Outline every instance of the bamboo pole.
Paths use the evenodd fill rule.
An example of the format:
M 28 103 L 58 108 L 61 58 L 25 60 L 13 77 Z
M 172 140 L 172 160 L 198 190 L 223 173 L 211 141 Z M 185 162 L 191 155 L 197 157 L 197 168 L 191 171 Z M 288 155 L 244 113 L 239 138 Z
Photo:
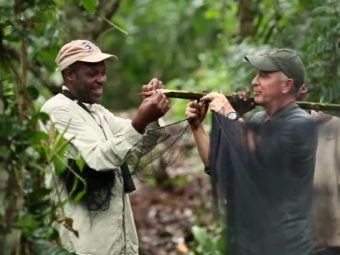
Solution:
M 196 92 L 181 90 L 161 89 L 157 90 L 162 93 L 169 98 L 189 99 L 194 100 L 200 100 L 203 96 L 207 94 L 209 92 Z M 340 111 L 340 104 L 319 103 L 313 102 L 300 101 L 296 103 L 301 107 L 301 108 L 309 110 L 324 111 Z M 228 95 L 224 95 L 228 98 L 228 100 L 235 102 L 236 98 Z M 254 101 L 253 97 L 248 100 Z

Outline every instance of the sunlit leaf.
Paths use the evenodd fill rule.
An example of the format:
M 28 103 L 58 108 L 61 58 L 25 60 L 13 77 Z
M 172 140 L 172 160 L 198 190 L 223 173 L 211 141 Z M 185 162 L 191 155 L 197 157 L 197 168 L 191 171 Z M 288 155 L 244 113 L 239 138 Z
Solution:
M 85 165 L 85 161 L 81 158 L 79 158 L 75 160 L 76 164 L 80 170 L 81 172 L 82 170 L 83 169 Z
M 214 239 L 206 230 L 202 228 L 197 226 L 193 226 L 191 230 L 195 238 L 196 239 L 203 250 L 204 251 L 213 251 L 214 249 Z

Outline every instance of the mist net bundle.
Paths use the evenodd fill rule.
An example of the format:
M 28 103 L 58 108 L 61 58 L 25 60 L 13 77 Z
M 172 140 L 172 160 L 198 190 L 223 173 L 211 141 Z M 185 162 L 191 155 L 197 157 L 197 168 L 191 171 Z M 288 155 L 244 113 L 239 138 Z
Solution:
M 261 112 L 257 113 L 245 123 L 230 120 L 214 112 L 212 121 L 210 170 L 213 191 L 216 201 L 225 201 L 229 254 L 246 255 L 306 255 L 311 253 L 312 246 L 311 231 L 309 217 L 312 195 L 312 187 L 317 141 L 316 125 L 308 113 L 293 105 L 284 109 L 269 121 L 265 123 L 265 114 Z
M 148 144 L 142 139 L 136 146 L 143 148 L 143 153 L 134 158 L 130 164 L 132 174 L 138 177 L 142 182 L 154 174 L 159 174 L 160 171 L 165 171 L 167 167 L 173 164 L 180 159 L 180 157 L 190 138 L 189 127 L 186 118 L 154 129 L 147 129 L 146 133 L 150 135 L 157 134 L 159 137 L 156 144 Z

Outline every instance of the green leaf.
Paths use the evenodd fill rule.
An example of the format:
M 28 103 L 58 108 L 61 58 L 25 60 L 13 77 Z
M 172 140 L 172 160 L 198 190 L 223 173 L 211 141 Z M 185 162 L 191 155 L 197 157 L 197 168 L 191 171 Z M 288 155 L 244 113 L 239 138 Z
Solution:
M 54 157 L 53 162 L 53 164 L 55 168 L 55 172 L 58 176 L 59 175 L 64 172 L 67 168 L 68 162 L 67 163 L 67 158 L 65 157 Z
M 217 250 L 221 251 L 223 255 L 224 253 L 225 255 L 225 253 L 227 249 L 227 241 L 228 239 L 227 232 L 224 230 L 216 242 L 216 246 Z
M 83 169 L 85 165 L 85 161 L 81 158 L 77 158 L 79 159 L 76 159 L 76 163 L 81 172 L 82 172 Z
M 35 100 L 39 97 L 39 91 L 33 86 L 29 86 L 28 85 L 27 90 L 32 99 Z
M 199 245 L 204 252 L 212 252 L 215 248 L 214 239 L 206 230 L 202 228 L 197 226 L 193 226 L 192 228 L 192 232 Z
M 47 139 L 48 135 L 44 132 L 42 131 L 26 130 L 20 134 L 20 138 L 23 140 L 27 140 L 31 145 L 35 145 L 39 143 L 40 143 L 41 140 L 46 139 Z
M 7 137 L 13 136 L 22 131 L 22 124 L 16 119 L 5 116 L 0 116 L 0 137 L 9 138 Z
M 40 156 L 39 152 L 36 150 L 31 146 L 27 147 L 25 150 L 25 154 L 28 155 L 31 160 L 38 160 Z
M 6 147 L 8 146 L 5 146 L 1 145 L 0 148 L 0 152 L 1 158 L 5 158 L 9 157 L 10 153 L 10 150 Z
M 81 4 L 88 13 L 92 14 L 96 11 L 97 7 L 97 0 L 82 0 L 81 3 Z
M 71 253 L 69 252 L 65 249 L 47 240 L 43 240 L 39 239 L 40 240 L 34 240 L 33 243 L 33 254 L 38 255 L 47 255 L 45 254 L 54 255 L 72 255 L 75 253 Z
M 75 195 L 73 199 L 75 202 L 79 202 L 84 196 L 86 194 L 87 190 L 85 188 L 83 189 Z
M 32 236 L 36 238 L 41 238 L 46 239 L 54 237 L 58 236 L 57 235 L 57 231 L 53 228 L 48 226 L 44 226 L 36 229 L 32 232 Z
M 49 120 L 49 115 L 48 114 L 43 112 L 39 112 L 38 115 L 38 117 L 44 124 L 48 122 L 47 121 Z
M 23 233 L 27 236 L 30 236 L 32 231 L 38 227 L 39 225 L 39 223 L 32 214 L 24 214 L 19 220 L 12 225 L 15 227 L 21 229 Z

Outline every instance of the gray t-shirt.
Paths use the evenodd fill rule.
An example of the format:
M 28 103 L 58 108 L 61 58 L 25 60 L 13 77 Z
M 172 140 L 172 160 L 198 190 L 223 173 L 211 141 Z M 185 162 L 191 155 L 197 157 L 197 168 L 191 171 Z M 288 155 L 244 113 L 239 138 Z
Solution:
M 312 252 L 309 216 L 312 192 L 312 185 L 315 161 L 315 153 L 317 144 L 316 125 L 309 115 L 295 104 L 286 107 L 279 112 L 269 121 L 265 123 L 265 112 L 258 112 L 242 126 L 240 122 L 233 122 L 217 114 L 214 115 L 212 134 L 212 150 L 211 155 L 212 179 L 218 183 L 218 189 L 227 197 L 227 208 L 229 233 L 233 249 L 230 254 L 245 255 L 308 255 Z

